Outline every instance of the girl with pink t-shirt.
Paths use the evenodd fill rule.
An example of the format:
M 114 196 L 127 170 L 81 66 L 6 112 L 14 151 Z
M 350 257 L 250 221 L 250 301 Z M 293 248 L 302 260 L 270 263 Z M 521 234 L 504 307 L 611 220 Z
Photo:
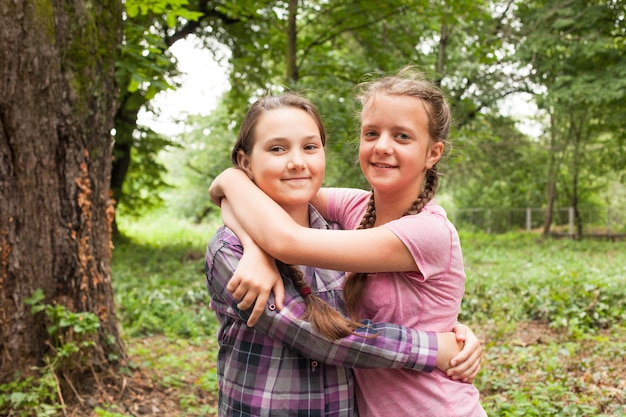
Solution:
M 348 310 L 355 319 L 394 322 L 423 330 L 448 331 L 455 325 L 464 291 L 465 276 L 458 232 L 447 219 L 445 211 L 433 200 L 438 184 L 437 164 L 443 153 L 451 121 L 450 109 L 441 91 L 423 79 L 409 66 L 397 74 L 360 85 L 361 121 L 359 160 L 361 168 L 372 188 L 371 192 L 348 189 L 321 189 L 312 203 L 328 220 L 339 222 L 345 230 L 315 230 L 299 226 L 240 172 L 228 169 L 214 181 L 210 189 L 213 200 L 228 197 L 222 203 L 225 222 L 236 222 L 270 255 L 284 262 L 358 272 L 349 274 L 344 285 L 344 296 Z M 357 385 L 357 403 L 360 416 L 412 416 L 481 417 L 486 415 L 479 401 L 479 393 L 473 385 L 451 379 L 444 372 L 422 373 L 392 369 L 355 370 Z M 237 272 L 229 285 L 235 299 L 241 299 L 242 307 L 251 306 L 259 296 L 263 297 L 270 285 L 260 280 L 257 274 Z

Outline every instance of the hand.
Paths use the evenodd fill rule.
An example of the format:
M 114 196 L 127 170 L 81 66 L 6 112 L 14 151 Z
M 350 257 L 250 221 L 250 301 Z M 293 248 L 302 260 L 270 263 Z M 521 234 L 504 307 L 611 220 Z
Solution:
M 436 368 L 444 372 L 450 369 L 450 363 L 452 358 L 460 352 L 463 347 L 463 343 L 458 341 L 454 332 L 444 332 L 442 333 L 436 333 L 438 342 L 437 358 L 436 363 Z
M 459 380 L 463 382 L 472 383 L 474 379 L 478 374 L 481 366 L 482 350 L 480 342 L 470 328 L 459 323 L 454 329 L 457 341 L 464 342 L 463 350 L 454 356 L 450 362 L 451 368 L 446 371 L 447 375 L 454 380 Z
M 224 189 L 222 183 L 223 177 L 229 175 L 231 170 L 236 170 L 236 168 L 228 168 L 223 171 L 212 181 L 208 191 L 209 191 L 210 197 L 214 204 L 221 207 L 221 201 L 225 194 Z
M 241 310 L 247 310 L 253 307 L 252 311 L 248 319 L 247 324 L 249 327 L 253 327 L 265 310 L 270 293 L 274 294 L 276 308 L 280 310 L 282 307 L 284 299 L 284 285 L 273 258 L 260 249 L 254 250 L 255 246 L 248 246 L 244 251 L 243 255 L 232 277 L 227 286 L 227 290 L 232 294 L 234 300 L 239 301 L 237 307 Z

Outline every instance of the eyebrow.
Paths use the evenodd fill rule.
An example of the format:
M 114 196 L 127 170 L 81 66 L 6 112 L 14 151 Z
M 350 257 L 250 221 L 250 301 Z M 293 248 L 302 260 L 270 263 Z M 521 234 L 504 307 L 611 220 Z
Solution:
M 309 135 L 296 139 L 297 140 L 309 140 L 313 139 L 322 141 L 321 140 L 321 136 L 318 134 L 312 134 L 314 135 Z M 291 141 L 292 139 L 285 137 L 281 136 L 278 136 L 274 137 L 270 137 L 267 142 L 272 141 Z

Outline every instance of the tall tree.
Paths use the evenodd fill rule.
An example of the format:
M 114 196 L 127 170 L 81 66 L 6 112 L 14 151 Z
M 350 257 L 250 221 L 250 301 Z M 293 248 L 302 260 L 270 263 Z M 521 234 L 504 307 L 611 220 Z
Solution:
M 111 283 L 111 224 L 113 212 L 109 192 L 113 140 L 111 134 L 117 102 L 117 89 L 114 72 L 122 31 L 122 0 L 104 0 L 97 2 L 74 0 L 71 5 L 59 0 L 45 0 L 33 2 L 3 1 L 0 10 L 0 148 L 0 381 L 7 381 L 18 371 L 27 372 L 32 365 L 40 365 L 52 346 L 44 314 L 33 315 L 25 300 L 33 295 L 36 289 L 43 289 L 45 303 L 61 306 L 72 312 L 89 312 L 98 316 L 100 324 L 89 359 L 94 366 L 108 366 L 111 358 L 124 358 L 125 354 L 118 330 Z
M 614 138 L 614 143 L 623 144 L 624 129 L 614 122 L 617 115 L 623 115 L 626 111 L 626 46 L 625 5 L 623 0 L 534 0 L 519 5 L 520 29 L 523 41 L 519 46 L 519 57 L 532 67 L 530 79 L 545 88 L 537 97 L 538 105 L 550 114 L 550 150 L 560 154 L 550 158 L 551 164 L 548 168 L 547 207 L 552 210 L 554 200 L 558 194 L 567 199 L 564 203 L 573 208 L 578 236 L 582 235 L 582 220 L 579 206 L 583 199 L 596 189 L 603 173 L 616 168 L 615 163 L 605 163 L 611 159 L 619 161 L 618 167 L 624 164 L 623 153 L 604 146 L 607 136 Z M 544 235 L 550 231 L 548 223 L 544 227 Z M 611 152 L 612 156 L 607 158 L 606 152 Z M 553 217 L 549 212 L 546 218 Z
M 254 1 L 222 3 L 209 0 L 125 0 L 124 40 L 117 66 L 116 76 L 120 87 L 119 106 L 115 118 L 115 138 L 111 182 L 110 186 L 116 203 L 132 212 L 134 208 L 151 204 L 155 199 L 155 191 L 143 198 L 136 190 L 142 188 L 150 188 L 153 192 L 164 185 L 161 175 L 165 169 L 157 162 L 157 154 L 172 142 L 144 126 L 137 126 L 138 115 L 141 109 L 151 109 L 150 102 L 159 92 L 175 87 L 174 79 L 178 74 L 176 62 L 169 49 L 176 43 L 190 35 L 195 35 L 208 46 L 214 40 L 225 42 L 229 39 L 227 28 L 238 23 L 242 16 L 248 17 L 254 9 Z M 133 178 L 135 184 L 127 185 L 129 173 Z

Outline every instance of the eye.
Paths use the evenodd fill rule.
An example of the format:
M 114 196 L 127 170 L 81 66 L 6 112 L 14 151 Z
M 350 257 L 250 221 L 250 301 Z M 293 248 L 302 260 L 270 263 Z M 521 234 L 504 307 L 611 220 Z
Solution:
M 367 130 L 362 132 L 362 136 L 367 139 L 372 139 L 378 137 L 378 132 L 371 130 Z
M 269 147 L 269 152 L 276 153 L 284 152 L 285 151 L 285 147 L 276 145 Z
M 319 149 L 319 146 L 316 144 L 311 143 L 304 146 L 304 150 L 311 151 L 311 150 L 315 150 Z
M 404 141 L 405 140 L 409 140 L 412 138 L 407 134 L 404 133 L 400 133 L 396 135 L 397 138 Z

